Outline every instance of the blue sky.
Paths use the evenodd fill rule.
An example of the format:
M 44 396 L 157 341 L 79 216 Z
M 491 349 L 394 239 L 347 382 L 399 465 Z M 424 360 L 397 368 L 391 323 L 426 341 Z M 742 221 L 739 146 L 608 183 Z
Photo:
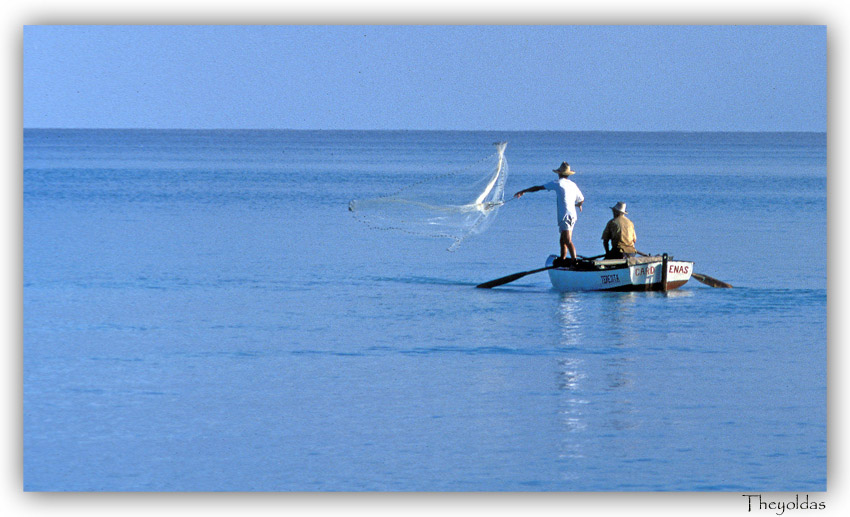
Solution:
M 252 26 L 28 26 L 24 28 L 23 127 L 260 128 L 301 129 L 419 129 L 705 131 L 826 131 L 826 27 L 820 26 Z

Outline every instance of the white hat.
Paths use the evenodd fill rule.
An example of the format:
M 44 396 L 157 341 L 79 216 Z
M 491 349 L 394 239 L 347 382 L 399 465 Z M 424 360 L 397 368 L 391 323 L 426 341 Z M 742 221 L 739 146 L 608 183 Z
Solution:
M 626 210 L 626 204 L 622 202 L 618 202 L 615 206 L 611 207 L 613 211 L 614 210 L 620 212 L 624 214 L 629 214 Z

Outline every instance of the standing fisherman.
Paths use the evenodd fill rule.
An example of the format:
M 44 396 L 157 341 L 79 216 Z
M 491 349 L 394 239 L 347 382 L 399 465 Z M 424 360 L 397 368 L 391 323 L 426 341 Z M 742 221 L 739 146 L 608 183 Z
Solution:
M 581 212 L 584 198 L 578 186 L 568 178 L 575 173 L 567 162 L 563 162 L 558 169 L 552 170 L 560 176 L 557 180 L 538 186 L 531 187 L 516 193 L 513 197 L 520 198 L 524 193 L 545 190 L 556 191 L 558 225 L 560 232 L 560 263 L 565 263 L 568 250 L 574 263 L 576 259 L 576 250 L 571 238 L 573 229 L 577 219 L 576 206 Z

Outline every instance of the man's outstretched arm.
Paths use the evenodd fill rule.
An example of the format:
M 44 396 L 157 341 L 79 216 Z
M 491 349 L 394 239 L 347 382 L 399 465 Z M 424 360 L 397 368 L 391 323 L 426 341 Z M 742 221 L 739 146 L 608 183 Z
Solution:
M 526 193 L 540 191 L 540 190 L 544 190 L 546 188 L 543 186 L 535 186 L 528 188 L 518 192 L 514 195 L 514 198 L 519 198 Z

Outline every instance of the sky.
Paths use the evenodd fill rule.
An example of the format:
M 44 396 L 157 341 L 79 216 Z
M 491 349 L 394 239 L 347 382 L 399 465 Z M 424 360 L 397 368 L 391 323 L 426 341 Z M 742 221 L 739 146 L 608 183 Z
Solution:
M 23 30 L 23 127 L 120 128 L 387 129 L 514 130 L 735 131 L 827 131 L 827 63 L 826 26 L 29 26 Z

